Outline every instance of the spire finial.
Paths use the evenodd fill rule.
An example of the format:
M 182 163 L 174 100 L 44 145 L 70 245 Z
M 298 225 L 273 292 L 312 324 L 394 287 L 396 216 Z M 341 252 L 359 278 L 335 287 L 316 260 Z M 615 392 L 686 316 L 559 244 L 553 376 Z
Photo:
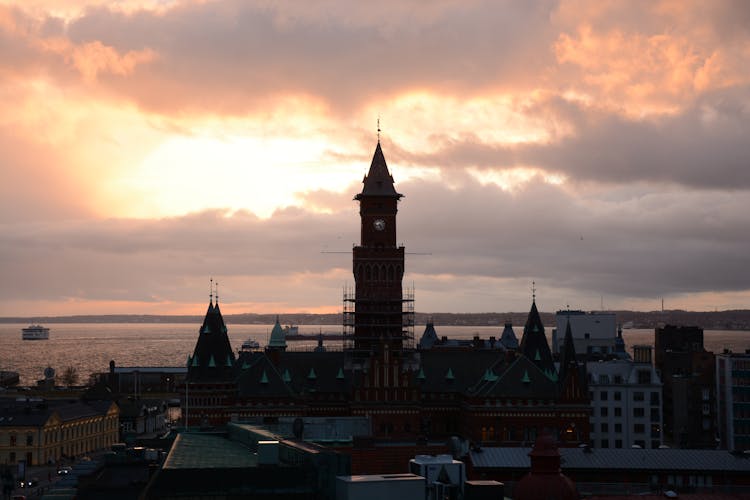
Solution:
M 380 117 L 378 114 L 377 123 L 377 139 L 378 145 L 380 142 L 380 135 L 381 131 L 380 124 Z
M 210 277 L 210 295 L 209 293 L 210 300 L 210 304 L 213 304 L 213 279 L 214 278 Z
M 215 284 L 215 291 L 216 303 L 218 306 L 219 301 L 218 286 L 219 285 L 218 280 Z
M 532 281 L 532 300 L 535 304 L 536 287 L 535 289 L 535 281 Z

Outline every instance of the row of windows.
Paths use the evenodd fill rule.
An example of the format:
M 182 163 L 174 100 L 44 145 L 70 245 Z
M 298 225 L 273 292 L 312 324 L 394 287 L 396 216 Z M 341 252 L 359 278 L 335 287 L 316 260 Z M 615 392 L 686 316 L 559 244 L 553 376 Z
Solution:
M 104 420 L 73 425 L 55 429 L 46 428 L 43 434 L 43 439 L 45 445 L 67 440 L 85 437 L 96 433 L 115 430 L 117 421 L 114 417 L 109 417 Z M 19 445 L 19 436 L 13 432 L 8 435 L 8 445 L 14 447 Z M 34 437 L 35 433 L 30 432 L 25 435 L 25 440 L 26 446 L 33 446 L 35 441 Z M 0 444 L 5 440 L 0 438 Z
M 598 411 L 598 416 L 603 417 L 609 417 L 609 407 L 592 407 L 592 416 L 597 417 L 597 409 Z M 660 418 L 660 413 L 659 408 L 650 408 L 650 418 L 651 422 L 659 422 Z M 645 417 L 645 408 L 641 407 L 634 407 L 632 410 L 632 416 L 635 418 L 641 418 Z M 614 417 L 622 417 L 622 407 L 616 407 L 612 409 Z
M 368 281 L 372 280 L 377 281 L 390 281 L 401 280 L 402 276 L 402 269 L 400 265 L 383 265 L 359 264 L 356 271 L 357 281 L 362 282 L 363 279 Z
M 614 375 L 610 378 L 609 374 L 599 374 L 597 378 L 599 384 L 623 384 L 623 377 L 620 375 Z M 652 384 L 652 374 L 651 370 L 637 370 L 637 382 L 639 385 L 648 384 Z M 593 373 L 590 377 L 590 381 L 594 383 L 594 378 Z
M 656 391 L 652 391 L 650 394 L 650 404 L 654 406 L 659 405 L 660 401 L 660 393 Z M 645 393 L 642 391 L 633 391 L 633 401 L 640 402 L 645 400 Z M 609 401 L 609 391 L 603 390 L 598 392 L 599 400 L 604 401 Z M 622 391 L 613 391 L 613 401 L 622 401 Z M 590 391 L 590 396 L 591 400 L 594 400 L 596 394 L 592 391 Z

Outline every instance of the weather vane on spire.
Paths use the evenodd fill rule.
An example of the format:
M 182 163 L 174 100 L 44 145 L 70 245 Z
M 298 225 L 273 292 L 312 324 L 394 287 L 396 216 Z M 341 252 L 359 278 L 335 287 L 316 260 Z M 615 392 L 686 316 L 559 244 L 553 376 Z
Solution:
M 532 281 L 532 299 L 534 303 L 535 301 L 535 293 L 536 295 L 535 281 Z
M 218 306 L 219 301 L 218 286 L 219 285 L 218 280 L 215 284 L 215 291 L 216 303 Z
M 377 140 L 379 144 L 380 142 L 380 135 L 381 131 L 380 124 L 380 117 L 378 114 L 377 123 Z
M 209 296 L 211 305 L 213 302 L 213 279 L 214 278 L 210 277 L 210 292 Z

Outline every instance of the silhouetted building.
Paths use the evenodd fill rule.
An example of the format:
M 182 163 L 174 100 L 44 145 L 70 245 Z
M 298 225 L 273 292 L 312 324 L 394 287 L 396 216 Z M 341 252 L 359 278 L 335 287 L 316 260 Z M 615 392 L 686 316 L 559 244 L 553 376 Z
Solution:
M 189 358 L 187 383 L 182 392 L 184 413 L 191 427 L 247 420 L 275 425 L 283 417 L 363 417 L 369 419 L 371 432 L 337 448 L 351 455 L 353 473 L 378 473 L 403 471 L 408 460 L 418 454 L 447 453 L 452 436 L 472 442 L 520 445 L 533 442 L 544 430 L 555 435 L 565 447 L 589 441 L 589 409 L 586 368 L 576 362 L 574 352 L 565 362 L 562 379 L 558 376 L 534 299 L 518 351 L 507 350 L 501 341 L 472 341 L 458 349 L 432 348 L 441 342 L 429 324 L 419 350 L 415 348 L 413 334 L 413 291 L 403 291 L 404 247 L 396 245 L 396 207 L 402 196 L 396 191 L 379 143 L 360 192 L 355 198 L 360 204 L 361 243 L 353 249 L 354 293 L 344 292 L 344 350 L 295 351 L 287 349 L 281 338 L 275 334 L 264 351 L 242 352 L 234 359 L 218 304 L 211 295 L 208 309 L 193 355 Z M 509 343 L 516 335 L 503 335 Z
M 655 365 L 661 376 L 663 384 L 664 433 L 665 441 L 669 440 L 673 446 L 685 448 L 717 448 L 715 381 L 715 359 L 714 354 L 705 350 L 703 343 L 703 330 L 698 327 L 677 326 L 667 325 L 655 329 Z

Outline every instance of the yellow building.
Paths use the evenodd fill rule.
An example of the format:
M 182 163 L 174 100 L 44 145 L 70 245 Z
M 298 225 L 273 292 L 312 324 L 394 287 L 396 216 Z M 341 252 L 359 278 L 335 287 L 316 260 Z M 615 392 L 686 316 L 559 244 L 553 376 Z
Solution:
M 0 464 L 14 464 L 24 459 L 29 466 L 56 462 L 64 457 L 76 457 L 109 447 L 118 440 L 119 416 L 119 408 L 114 402 L 104 401 L 89 402 L 44 400 L 37 398 L 29 399 L 10 399 L 0 400 Z

